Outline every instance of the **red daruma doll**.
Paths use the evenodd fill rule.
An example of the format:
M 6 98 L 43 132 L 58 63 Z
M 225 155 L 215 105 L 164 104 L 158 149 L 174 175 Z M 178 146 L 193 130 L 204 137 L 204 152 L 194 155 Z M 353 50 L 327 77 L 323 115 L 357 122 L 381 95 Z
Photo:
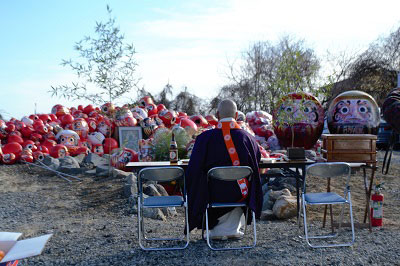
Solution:
M 347 91 L 340 94 L 334 99 L 332 101 L 327 112 L 327 122 L 330 133 L 335 134 L 377 134 L 380 121 L 378 105 L 372 96 L 364 92 L 355 90 L 351 91 Z
M 122 148 L 121 150 L 111 155 L 111 165 L 116 168 L 122 170 L 126 170 L 126 168 L 125 168 L 128 162 L 135 162 L 139 161 L 138 158 L 138 152 L 137 154 L 134 150 L 127 148 Z
M 298 93 L 292 93 L 283 97 L 278 101 L 277 108 L 274 112 L 273 119 L 274 131 L 278 139 L 281 146 L 288 147 L 304 147 L 305 149 L 309 149 L 313 147 L 322 133 L 324 121 L 324 111 L 319 101 L 313 95 L 306 93 L 300 92 Z

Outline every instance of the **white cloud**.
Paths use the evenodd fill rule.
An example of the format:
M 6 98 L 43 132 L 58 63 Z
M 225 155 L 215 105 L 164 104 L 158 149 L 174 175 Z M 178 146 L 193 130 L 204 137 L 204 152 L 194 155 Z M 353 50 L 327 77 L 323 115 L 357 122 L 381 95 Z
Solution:
M 159 18 L 130 25 L 133 31 L 128 34 L 137 38 L 135 45 L 138 51 L 139 66 L 143 79 L 143 83 L 153 92 L 157 92 L 169 81 L 176 88 L 186 85 L 194 90 L 200 96 L 214 96 L 216 91 L 223 85 L 228 82 L 224 76 L 228 60 L 232 61 L 240 56 L 240 52 L 247 48 L 253 42 L 261 40 L 275 41 L 284 34 L 289 34 L 301 39 L 305 39 L 308 45 L 312 47 L 321 55 L 327 50 L 335 52 L 351 49 L 355 51 L 365 49 L 369 43 L 378 38 L 380 34 L 387 34 L 397 23 L 397 11 L 400 6 L 400 2 L 391 1 L 389 9 L 387 4 L 378 4 L 374 1 L 348 1 L 342 0 L 331 2 L 314 0 L 310 1 L 297 1 L 234 0 L 230 1 L 217 2 L 221 5 L 211 8 L 198 6 L 194 15 L 180 12 L 175 9 L 157 9 Z

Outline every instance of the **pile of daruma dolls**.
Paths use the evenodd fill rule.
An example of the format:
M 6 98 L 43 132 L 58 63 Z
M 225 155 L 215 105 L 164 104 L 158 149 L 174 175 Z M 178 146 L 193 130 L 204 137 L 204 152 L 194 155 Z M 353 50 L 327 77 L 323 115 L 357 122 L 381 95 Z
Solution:
M 99 107 L 91 105 L 68 108 L 58 104 L 54 106 L 49 114 L 32 114 L 19 119 L 11 118 L 8 122 L 0 120 L 0 162 L 4 164 L 13 164 L 19 162 L 29 162 L 42 161 L 47 155 L 56 158 L 62 158 L 66 156 L 76 156 L 82 154 L 95 153 L 100 156 L 110 154 L 112 166 L 123 170 L 128 162 L 143 160 L 150 161 L 155 159 L 153 138 L 155 134 L 169 134 L 173 130 L 184 131 L 188 136 L 186 146 L 189 157 L 196 136 L 205 130 L 215 128 L 219 122 L 213 114 L 205 115 L 189 115 L 183 112 L 168 109 L 162 104 L 155 104 L 151 97 L 145 96 L 134 106 L 125 105 L 121 107 L 115 106 L 111 103 L 106 103 Z M 263 157 L 269 157 L 272 151 L 291 146 L 302 147 L 309 149 L 316 148 L 324 126 L 324 117 L 327 117 L 330 133 L 348 133 L 352 130 L 356 133 L 367 128 L 369 131 L 376 128 L 379 120 L 379 111 L 373 98 L 365 93 L 352 91 L 337 96 L 332 102 L 326 114 L 316 97 L 306 93 L 292 93 L 283 97 L 278 101 L 276 110 L 271 115 L 264 111 L 253 111 L 246 114 L 239 111 L 237 121 L 241 127 L 256 137 Z M 138 151 L 119 145 L 117 127 L 141 127 L 143 139 L 139 139 L 139 147 Z

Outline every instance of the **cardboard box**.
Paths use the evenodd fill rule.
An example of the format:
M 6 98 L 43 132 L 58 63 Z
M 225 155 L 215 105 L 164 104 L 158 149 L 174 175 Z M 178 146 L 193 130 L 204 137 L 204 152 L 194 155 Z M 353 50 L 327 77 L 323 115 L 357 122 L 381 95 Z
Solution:
M 49 234 L 33 238 L 18 241 L 18 239 L 23 233 L 9 232 L 0 232 L 0 250 L 5 251 L 5 256 L 0 262 L 1 263 L 34 256 L 41 254 L 47 242 L 53 234 Z

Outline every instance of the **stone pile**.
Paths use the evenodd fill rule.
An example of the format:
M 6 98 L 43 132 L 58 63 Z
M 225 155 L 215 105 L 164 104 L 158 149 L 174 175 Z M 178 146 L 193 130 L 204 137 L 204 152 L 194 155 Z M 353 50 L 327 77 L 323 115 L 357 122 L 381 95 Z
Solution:
M 273 178 L 268 182 L 263 185 L 263 190 L 264 200 L 262 210 L 261 219 L 264 220 L 283 219 L 287 219 L 295 217 L 297 213 L 297 200 L 296 196 L 291 195 L 296 191 L 296 179 L 293 177 L 276 177 L 278 178 Z

